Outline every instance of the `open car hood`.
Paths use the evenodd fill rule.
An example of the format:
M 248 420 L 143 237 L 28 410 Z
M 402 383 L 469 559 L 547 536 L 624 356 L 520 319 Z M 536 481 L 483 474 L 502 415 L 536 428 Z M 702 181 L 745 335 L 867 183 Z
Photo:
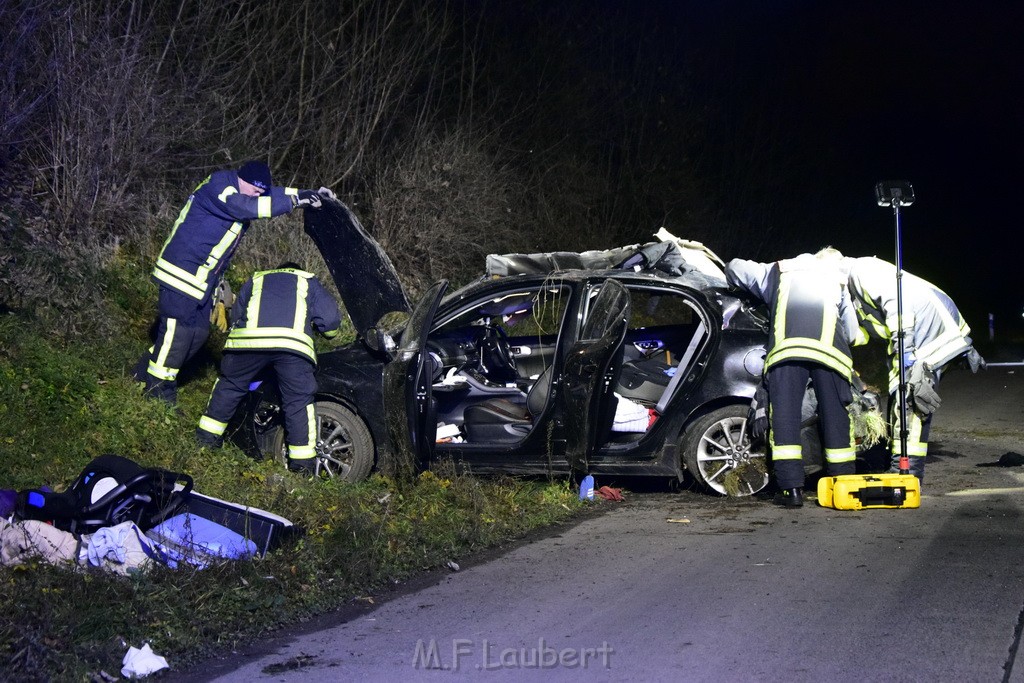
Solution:
M 396 269 L 385 252 L 360 223 L 352 211 L 340 201 L 324 198 L 320 209 L 309 209 L 304 212 L 304 229 L 319 249 L 330 272 L 356 330 L 360 335 L 377 323 L 384 314 L 396 311 L 408 313 L 412 310 L 401 286 Z

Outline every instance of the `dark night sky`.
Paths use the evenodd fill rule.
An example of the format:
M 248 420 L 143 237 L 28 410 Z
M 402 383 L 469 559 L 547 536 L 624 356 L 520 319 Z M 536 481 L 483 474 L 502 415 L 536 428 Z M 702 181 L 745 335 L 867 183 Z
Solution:
M 800 247 L 809 251 L 829 243 L 852 255 L 874 254 L 895 262 L 893 211 L 875 206 L 873 188 L 878 180 L 905 179 L 913 183 L 918 201 L 902 212 L 904 267 L 942 287 L 957 301 L 980 340 L 986 336 L 987 312 L 996 313 L 997 330 L 1020 326 L 1024 297 L 1022 257 L 1024 242 L 1019 219 L 1024 157 L 1024 2 L 947 2 L 788 0 L 761 1 L 723 0 L 714 2 L 682 2 L 660 6 L 667 19 L 686 27 L 683 32 L 714 69 L 716 77 L 733 84 L 729 107 L 763 107 L 777 115 L 798 168 L 788 176 L 783 200 L 795 228 L 807 232 Z

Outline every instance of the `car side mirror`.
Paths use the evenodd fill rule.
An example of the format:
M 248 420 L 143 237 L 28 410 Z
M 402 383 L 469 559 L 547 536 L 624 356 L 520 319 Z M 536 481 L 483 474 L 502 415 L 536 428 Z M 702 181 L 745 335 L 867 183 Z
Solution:
M 379 328 L 375 327 L 368 328 L 363 336 L 363 340 L 366 345 L 372 352 L 392 357 L 397 348 L 397 344 L 390 334 Z

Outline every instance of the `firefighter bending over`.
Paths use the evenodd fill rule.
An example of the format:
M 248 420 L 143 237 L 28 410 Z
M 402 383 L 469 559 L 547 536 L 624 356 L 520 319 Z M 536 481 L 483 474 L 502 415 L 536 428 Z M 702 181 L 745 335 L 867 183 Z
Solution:
M 765 365 L 765 377 L 769 400 L 769 424 L 772 459 L 779 492 L 773 502 L 788 507 L 801 507 L 803 502 L 804 473 L 800 433 L 802 401 L 810 379 L 817 395 L 828 475 L 855 474 L 856 452 L 847 405 L 852 402 L 851 380 L 852 364 L 850 345 L 856 330 L 856 316 L 847 296 L 845 279 L 836 265 L 842 254 L 833 249 L 825 249 L 817 255 L 806 254 L 773 263 L 761 263 L 735 258 L 725 267 L 729 286 L 746 291 L 769 306 L 770 328 Z
M 866 343 L 870 338 L 885 340 L 888 344 L 892 446 L 891 471 L 899 471 L 900 441 L 900 411 L 898 401 L 899 361 L 906 367 L 908 420 L 907 449 L 911 473 L 923 479 L 928 437 L 933 414 L 941 402 L 936 391 L 942 372 L 955 359 L 964 357 L 973 372 L 984 366 L 984 360 L 973 347 L 969 327 L 950 297 L 936 286 L 905 271 L 902 277 L 902 325 L 904 332 L 904 358 L 898 359 L 897 289 L 895 265 L 875 257 L 843 258 L 842 267 L 849 275 L 849 290 L 861 325 L 854 345 Z
M 226 341 L 218 378 L 196 432 L 196 439 L 201 446 L 220 447 L 227 424 L 248 392 L 251 382 L 268 366 L 272 367 L 278 379 L 284 415 L 289 469 L 312 474 L 316 472 L 316 422 L 314 409 L 316 356 L 312 334 L 317 331 L 327 338 L 338 336 L 341 320 L 338 304 L 314 275 L 289 262 L 269 271 L 258 272 L 243 285 L 233 309 L 234 324 Z

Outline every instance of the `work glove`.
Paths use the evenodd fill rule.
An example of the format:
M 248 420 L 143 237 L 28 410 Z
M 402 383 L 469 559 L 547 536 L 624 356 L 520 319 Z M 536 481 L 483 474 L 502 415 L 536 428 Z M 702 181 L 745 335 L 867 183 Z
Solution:
M 221 278 L 213 294 L 214 305 L 210 317 L 210 321 L 216 328 L 222 332 L 226 332 L 230 324 L 230 312 L 235 300 L 235 296 L 229 284 L 226 279 Z
M 229 317 L 228 310 L 222 302 L 217 302 L 212 309 L 210 319 L 213 326 L 221 332 L 223 333 L 227 332 L 229 325 Z
M 333 191 L 329 188 L 321 186 L 316 192 L 323 198 L 329 199 L 334 201 L 338 201 L 337 197 Z
M 319 193 L 313 190 L 299 190 L 296 203 L 296 207 L 317 209 L 321 207 L 323 201 Z
M 986 362 L 982 356 L 972 347 L 968 351 L 965 357 L 966 360 L 972 373 L 976 373 L 980 369 L 985 369 L 987 366 Z
M 865 410 L 872 411 L 877 411 L 879 408 L 879 399 L 878 394 L 872 391 L 866 390 L 860 393 L 860 403 Z
M 941 405 L 941 400 L 934 388 L 935 378 L 934 374 L 926 363 L 918 362 L 912 366 L 908 383 L 909 394 L 914 410 L 922 417 L 932 414 Z

